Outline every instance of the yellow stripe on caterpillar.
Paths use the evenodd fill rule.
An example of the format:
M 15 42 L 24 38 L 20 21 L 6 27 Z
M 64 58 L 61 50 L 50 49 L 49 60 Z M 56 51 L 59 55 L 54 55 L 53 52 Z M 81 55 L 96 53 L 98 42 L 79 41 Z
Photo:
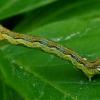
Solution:
M 32 48 L 37 48 L 42 50 L 48 53 L 50 53 L 55 55 L 65 60 L 68 60 L 69 61 L 78 68 L 82 70 L 84 73 L 89 79 L 90 82 L 91 80 L 91 79 L 94 75 L 99 74 L 100 74 L 100 59 L 96 60 L 97 61 L 91 62 L 86 60 L 82 57 L 70 49 L 54 42 L 50 41 L 46 39 L 34 36 L 26 35 L 13 32 L 5 28 L 1 25 L 0 26 L 0 41 L 6 40 L 8 42 L 12 44 L 19 44 Z

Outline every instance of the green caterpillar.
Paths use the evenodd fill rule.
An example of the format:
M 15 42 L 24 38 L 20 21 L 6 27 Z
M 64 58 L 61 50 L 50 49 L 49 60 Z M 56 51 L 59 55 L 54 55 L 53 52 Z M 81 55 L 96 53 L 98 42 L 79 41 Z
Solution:
M 0 40 L 3 41 L 1 40 L 6 40 L 12 44 L 21 44 L 31 48 L 38 48 L 48 53 L 54 54 L 55 55 L 65 60 L 67 60 L 72 61 L 70 62 L 78 68 L 81 69 L 84 73 L 89 79 L 90 82 L 91 80 L 91 79 L 94 75 L 99 74 L 100 74 L 100 59 L 96 60 L 97 61 L 91 62 L 86 60 L 76 53 L 70 49 L 63 46 L 54 42 L 48 40 L 43 38 L 32 36 L 21 34 L 13 32 L 5 28 L 1 25 L 0 26 Z

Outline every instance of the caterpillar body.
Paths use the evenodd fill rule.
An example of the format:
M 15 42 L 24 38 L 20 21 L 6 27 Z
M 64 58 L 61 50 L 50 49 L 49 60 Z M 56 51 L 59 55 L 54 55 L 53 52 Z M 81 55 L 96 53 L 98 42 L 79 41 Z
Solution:
M 11 31 L 7 29 L 1 25 L 0 26 L 0 41 L 6 40 L 6 41 L 11 43 L 12 44 L 21 44 L 28 47 L 33 48 L 37 48 L 42 50 L 48 53 L 54 54 L 55 55 L 65 60 L 69 61 L 78 68 L 82 70 L 84 73 L 89 79 L 90 82 L 91 80 L 91 79 L 94 75 L 99 74 L 100 74 L 100 59 L 96 60 L 97 61 L 91 62 L 86 60 L 81 56 L 70 49 L 54 42 L 46 39 L 34 36 L 27 35 L 21 34 L 14 32 Z

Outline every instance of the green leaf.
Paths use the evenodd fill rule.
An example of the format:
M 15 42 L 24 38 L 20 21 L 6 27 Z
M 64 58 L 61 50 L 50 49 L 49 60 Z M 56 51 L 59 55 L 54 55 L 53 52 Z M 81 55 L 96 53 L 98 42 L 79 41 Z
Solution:
M 99 8 L 100 1 L 98 0 L 85 0 L 87 1 L 81 0 L 67 0 L 63 2 L 59 1 L 58 1 L 46 6 L 43 6 L 43 7 L 32 11 L 25 16 L 18 25 L 15 29 L 16 30 L 20 30 L 22 32 L 27 32 L 29 28 L 30 29 L 32 30 L 34 26 L 34 29 L 38 28 L 46 24 L 51 23 L 57 21 L 62 21 L 68 19 L 74 19 L 72 18 L 78 19 L 76 18 L 84 20 L 93 19 L 99 20 L 100 12 L 100 6 Z M 27 29 L 26 27 L 27 25 Z
M 92 94 L 91 94 L 94 90 L 96 94 L 93 95 L 97 94 L 99 84 L 98 86 L 96 83 L 100 82 L 98 79 L 94 78 L 93 79 L 92 83 L 89 83 L 84 74 L 73 66 L 73 65 L 67 62 L 62 60 L 59 58 L 49 54 L 36 50 L 24 47 L 12 45 L 6 45 L 5 47 L 1 47 L 7 58 L 11 60 L 10 62 L 12 63 L 14 67 L 12 68 L 8 68 L 8 66 L 6 68 L 2 67 L 2 68 L 6 69 L 10 69 L 14 71 L 15 75 L 17 74 L 24 83 L 27 83 L 28 86 L 33 92 L 36 99 L 45 99 L 43 98 L 50 99 L 51 96 L 54 100 L 60 99 L 61 100 L 65 98 L 68 99 L 68 98 L 73 99 L 83 99 L 85 94 L 85 97 L 92 99 Z M 99 45 L 96 45 L 97 42 L 99 42 L 99 27 L 100 23 L 95 21 L 96 22 L 88 21 L 76 20 L 72 19 L 74 20 L 69 20 L 53 23 L 40 28 L 40 29 L 35 30 L 34 32 L 30 31 L 30 33 L 42 37 L 47 38 L 69 47 L 83 56 L 89 59 L 94 59 L 98 57 L 100 48 Z M 12 72 L 4 72 L 7 74 L 6 77 L 10 73 L 14 73 Z M 7 77 L 6 81 L 11 79 L 10 77 L 13 77 L 13 75 L 8 78 Z M 91 92 L 87 92 L 87 88 L 89 89 L 91 88 Z M 11 81 L 16 87 L 18 83 L 13 83 L 13 81 Z M 95 87 L 95 83 L 98 87 L 92 88 L 93 84 Z M 78 94 L 75 92 L 78 87 Z M 93 48 L 91 50 L 90 46 L 91 47 Z M 1 66 L 6 66 L 7 65 L 3 65 Z M 2 60 L 0 63 L 2 62 L 3 64 Z M 20 89 L 22 88 L 21 86 Z M 48 91 L 49 93 L 46 92 Z
M 30 100 L 34 99 L 34 93 L 32 93 L 32 92 L 27 85 L 27 83 L 26 85 L 22 78 L 20 78 L 20 77 L 17 72 L 17 75 L 15 71 L 18 71 L 16 70 L 15 70 L 15 66 L 13 65 L 11 61 L 9 61 L 7 57 L 6 58 L 6 54 L 5 56 L 1 50 L 0 52 L 0 57 L 1 55 L 0 60 L 0 69 L 5 79 L 5 80 L 9 86 L 13 87 L 16 91 L 20 93 L 26 100 Z M 7 91 L 3 92 L 6 93 L 6 92 Z M 5 85 L 4 88 L 6 87 Z M 3 98 L 5 98 L 4 96 Z
M 48 5 L 46 4 L 56 1 L 54 0 L 24 0 L 26 1 L 20 0 L 3 0 L 5 1 L 2 0 L 0 3 L 0 19 L 2 19 L 13 16 L 19 14 L 32 10 L 40 7 L 44 5 Z
M 83 72 L 82 72 L 70 63 L 59 58 L 51 54 L 46 53 L 41 51 L 37 49 L 33 49 L 19 45 L 15 45 L 7 43 L 8 42 L 2 41 L 4 42 L 0 42 L 0 98 L 3 100 L 59 100 L 95 100 L 93 99 L 99 100 L 100 96 L 99 94 L 100 82 L 100 78 L 99 80 L 100 75 L 96 75 L 96 76 L 92 78 L 92 82 L 90 83 L 88 82 L 88 78 L 85 76 Z M 44 4 L 40 7 L 37 2 L 36 6 L 30 6 L 34 4 L 30 4 L 28 3 L 32 0 L 28 0 L 26 4 L 29 4 L 30 9 L 26 10 L 22 10 L 24 9 L 28 9 L 26 5 L 25 8 L 20 8 L 21 6 L 15 5 L 16 7 L 18 6 L 19 10 L 13 9 L 13 6 L 8 7 L 10 11 L 12 8 L 13 10 L 8 17 L 13 16 L 14 16 L 16 11 L 16 15 L 18 15 L 20 11 L 23 11 L 24 15 L 23 13 L 24 18 L 21 19 L 20 23 L 16 23 L 14 30 L 18 32 L 22 32 L 26 34 L 37 36 L 51 40 L 56 42 L 75 51 L 83 57 L 89 59 L 87 60 L 93 61 L 100 57 L 100 48 L 99 44 L 100 30 L 99 13 L 100 9 L 99 5 L 100 1 L 96 0 L 89 0 L 85 1 L 81 0 L 73 0 L 73 2 L 69 0 L 63 1 L 65 2 L 60 1 L 53 2 L 49 4 L 43 0 Z M 1 19 L 7 18 L 9 14 L 1 15 L 0 13 Z M 10 22 L 6 24 L 11 26 Z M 5 22 L 3 24 L 7 21 L 7 19 L 3 21 Z M 11 20 L 15 20 L 12 17 Z M 5 2 L 1 4 L 0 5 L 1 5 L 5 3 Z M 17 2 L 21 2 L 23 1 L 19 1 Z M 42 0 L 41 2 L 38 2 L 41 4 Z M 13 24 L 12 27 L 14 27 Z

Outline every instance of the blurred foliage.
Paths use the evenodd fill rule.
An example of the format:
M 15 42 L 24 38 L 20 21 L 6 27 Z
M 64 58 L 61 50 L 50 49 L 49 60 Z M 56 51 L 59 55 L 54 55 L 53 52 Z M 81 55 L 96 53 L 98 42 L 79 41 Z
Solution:
M 38 50 L 25 47 L 17 45 L 13 45 L 5 42 L 0 42 L 0 99 L 3 100 L 60 100 L 99 100 L 100 97 L 99 92 L 99 85 L 100 81 L 99 79 L 100 75 L 97 75 L 93 78 L 91 83 L 89 83 L 87 78 L 83 73 L 71 64 L 53 55 L 42 52 Z M 33 35 L 45 38 L 59 43 L 73 50 L 89 60 L 94 60 L 100 57 L 100 47 L 99 43 L 100 39 L 100 27 L 99 29 L 100 23 L 100 1 L 98 0 L 58 0 L 5 0 L 0 1 L 0 23 L 11 30 L 21 33 Z

